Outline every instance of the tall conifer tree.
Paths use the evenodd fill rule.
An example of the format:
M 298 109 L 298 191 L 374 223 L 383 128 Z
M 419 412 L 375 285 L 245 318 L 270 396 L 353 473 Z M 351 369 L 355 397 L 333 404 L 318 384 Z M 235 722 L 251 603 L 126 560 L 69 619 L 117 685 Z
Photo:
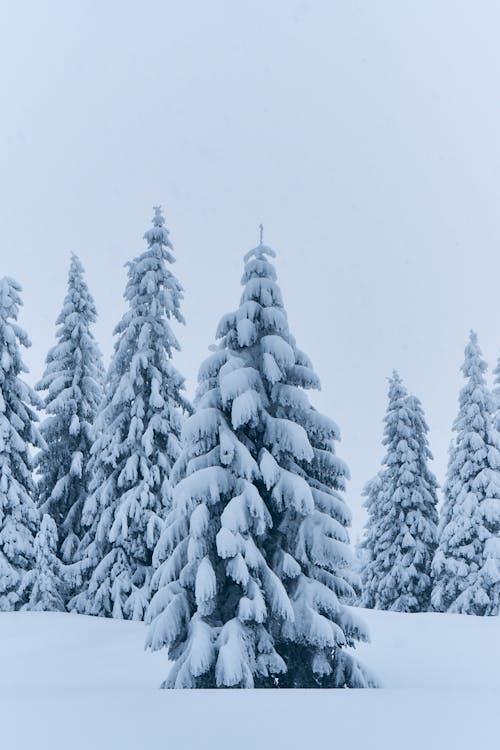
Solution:
M 427 611 L 430 607 L 431 585 L 431 566 L 436 547 L 437 521 L 437 481 L 427 465 L 432 458 L 427 439 L 428 429 L 419 399 L 409 394 L 397 373 L 393 373 L 389 387 L 389 402 L 385 419 L 384 444 L 386 451 L 381 471 L 367 486 L 365 490 L 368 519 L 362 546 L 363 552 L 363 604 L 368 607 L 408 612 Z
M 439 545 L 433 562 L 434 584 L 432 602 L 435 610 L 477 615 L 496 615 L 500 611 L 500 436 L 494 425 L 495 403 L 485 381 L 486 363 L 482 357 L 476 333 L 471 332 L 462 369 L 466 381 L 460 393 L 458 414 L 453 426 L 455 436 L 451 447 L 439 529 Z
M 47 447 L 36 458 L 39 476 L 38 485 L 38 500 L 42 513 L 49 513 L 55 521 L 59 543 L 58 552 L 65 563 L 73 562 L 82 537 L 81 516 L 89 485 L 89 463 L 92 440 L 92 425 L 103 394 L 102 389 L 104 375 L 101 354 L 90 328 L 96 320 L 96 308 L 83 276 L 83 266 L 74 254 L 71 259 L 66 294 L 61 312 L 57 320 L 57 343 L 48 353 L 43 377 L 36 386 L 37 390 L 45 391 L 43 405 L 47 416 L 40 426 Z
M 86 580 L 82 592 L 72 600 L 71 607 L 82 613 L 131 619 L 142 619 L 149 597 L 152 556 L 170 499 L 168 480 L 172 466 L 180 451 L 179 438 L 184 415 L 191 408 L 183 395 L 184 380 L 172 363 L 172 355 L 179 345 L 170 325 L 171 318 L 184 323 L 181 313 L 182 288 L 167 266 L 175 261 L 161 209 L 156 207 L 152 227 L 144 234 L 148 249 L 128 264 L 128 281 L 125 293 L 128 309 L 115 330 L 117 338 L 105 388 L 105 397 L 95 424 L 95 440 L 92 450 L 90 494 L 84 506 L 83 522 L 87 529 L 80 548 L 82 574 Z
M 499 432 L 500 430 L 500 355 L 493 371 L 494 382 L 493 393 L 494 402 L 493 406 L 494 412 L 494 425 Z
M 18 311 L 21 304 L 20 285 L 12 279 L 4 278 L 0 280 L 0 611 L 19 609 L 27 602 L 22 590 L 24 577 L 34 564 L 34 537 L 38 529 L 39 516 L 34 499 L 34 488 L 31 452 L 33 448 L 43 448 L 43 441 L 35 424 L 38 420 L 35 410 L 40 404 L 37 394 L 23 381 L 22 376 L 28 370 L 22 362 L 20 346 L 29 347 L 30 343 L 26 333 L 17 324 Z
M 343 605 L 353 600 L 356 582 L 346 529 L 350 515 L 341 494 L 348 469 L 333 451 L 338 432 L 335 424 L 318 413 L 310 404 L 304 390 L 319 385 L 308 358 L 297 349 L 289 328 L 274 268 L 269 261 L 275 253 L 262 243 L 245 256 L 244 287 L 239 310 L 224 317 L 218 329 L 219 346 L 201 367 L 196 411 L 184 427 L 184 449 L 173 471 L 174 503 L 156 550 L 155 594 L 150 605 L 148 645 L 154 649 L 167 645 L 174 663 L 164 687 L 307 687 L 366 686 L 374 681 L 344 647 L 367 637 L 360 618 Z

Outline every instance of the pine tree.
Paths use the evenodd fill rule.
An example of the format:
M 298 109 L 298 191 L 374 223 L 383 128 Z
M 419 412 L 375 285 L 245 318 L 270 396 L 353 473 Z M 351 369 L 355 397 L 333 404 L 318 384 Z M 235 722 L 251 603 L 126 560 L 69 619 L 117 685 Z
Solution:
M 493 402 L 494 416 L 494 425 L 496 429 L 500 432 L 500 356 L 499 356 L 495 367 L 493 371 L 494 383 L 493 394 L 494 404 Z
M 379 521 L 379 506 L 377 500 L 381 482 L 382 470 L 366 483 L 363 489 L 362 495 L 365 499 L 363 504 L 367 512 L 367 521 L 358 541 L 357 549 L 358 569 L 362 584 L 362 590 L 358 600 L 359 606 L 363 606 L 371 609 L 375 608 L 376 595 L 376 589 L 371 584 L 373 577 L 372 573 L 373 557 L 371 551 L 377 543 L 377 539 L 376 535 Z
M 56 524 L 49 514 L 43 514 L 41 525 L 34 542 L 34 549 L 35 561 L 34 568 L 27 573 L 22 584 L 22 595 L 28 599 L 24 609 L 36 611 L 65 611 L 66 590 L 67 586 L 64 577 L 64 568 L 57 556 L 58 541 Z
M 374 608 L 407 612 L 429 611 L 431 591 L 431 566 L 436 547 L 437 521 L 437 481 L 427 465 L 432 458 L 427 439 L 428 429 L 419 399 L 408 393 L 397 373 L 393 373 L 389 383 L 389 402 L 385 419 L 384 442 L 386 453 L 381 471 L 365 488 L 368 520 L 362 546 L 365 553 L 362 575 L 363 585 L 362 605 Z
M 438 535 L 438 547 L 433 564 L 434 584 L 432 602 L 435 610 L 477 615 L 495 615 L 499 613 L 500 591 L 500 437 L 493 423 L 495 410 L 494 400 L 485 383 L 486 364 L 482 357 L 476 333 L 471 332 L 462 369 L 466 382 L 460 393 L 458 414 L 453 426 L 455 437 L 451 447 Z
M 37 394 L 21 379 L 21 373 L 28 372 L 21 358 L 20 346 L 29 347 L 30 343 L 26 333 L 17 325 L 21 287 L 17 282 L 9 278 L 0 279 L 0 611 L 19 609 L 26 602 L 20 590 L 26 572 L 32 568 L 34 563 L 33 544 L 39 520 L 39 516 L 33 497 L 34 493 L 31 452 L 32 448 L 43 448 L 43 441 L 36 427 L 37 418 L 35 408 L 40 406 Z
M 172 318 L 184 322 L 180 310 L 182 287 L 166 265 L 175 261 L 161 209 L 155 208 L 152 228 L 144 234 L 148 249 L 128 265 L 128 281 L 125 293 L 128 309 L 115 330 L 117 338 L 105 388 L 105 396 L 95 424 L 96 437 L 92 449 L 90 494 L 84 506 L 83 522 L 87 529 L 80 550 L 82 572 L 87 581 L 81 593 L 71 601 L 71 607 L 81 613 L 141 620 L 149 600 L 152 553 L 159 536 L 169 499 L 168 477 L 180 450 L 180 433 L 184 414 L 191 408 L 182 394 L 184 381 L 171 362 L 173 351 L 180 348 L 168 322 Z
M 38 500 L 42 513 L 49 513 L 55 521 L 59 540 L 58 554 L 65 563 L 73 562 L 82 537 L 81 515 L 88 492 L 89 480 L 88 466 L 92 441 L 92 425 L 103 394 L 102 387 L 104 375 L 101 354 L 91 331 L 91 326 L 96 320 L 96 308 L 83 277 L 83 268 L 78 258 L 73 254 L 70 265 L 67 292 L 61 312 L 57 320 L 57 343 L 48 353 L 44 376 L 36 386 L 37 390 L 46 391 L 43 404 L 47 416 L 40 428 L 47 447 L 38 454 L 36 461 L 40 477 L 38 483 Z
M 374 681 L 344 647 L 366 637 L 362 622 L 343 605 L 354 598 L 355 575 L 350 567 L 352 557 L 347 549 L 349 513 L 341 494 L 348 471 L 344 463 L 334 455 L 333 444 L 338 437 L 336 425 L 312 408 L 303 390 L 320 385 L 307 357 L 298 350 L 290 333 L 274 268 L 268 260 L 275 252 L 261 244 L 245 256 L 244 289 L 238 311 L 224 317 L 218 328 L 219 345 L 200 369 L 196 410 L 183 430 L 183 451 L 172 472 L 173 506 L 155 552 L 154 596 L 147 616 L 151 623 L 147 644 L 154 650 L 167 645 L 173 664 L 164 687 L 366 686 Z

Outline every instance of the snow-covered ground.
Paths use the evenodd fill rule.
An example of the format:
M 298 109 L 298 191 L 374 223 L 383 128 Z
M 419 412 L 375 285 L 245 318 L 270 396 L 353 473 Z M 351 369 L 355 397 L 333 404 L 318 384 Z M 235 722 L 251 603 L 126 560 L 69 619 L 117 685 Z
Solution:
M 385 689 L 357 691 L 160 691 L 158 687 L 168 667 L 165 654 L 143 652 L 145 630 L 142 624 L 65 614 L 37 613 L 0 613 L 0 748 L 4 750 L 142 750 L 149 747 L 165 750 L 237 750 L 277 748 L 312 750 L 316 748 L 370 748 L 377 750 L 450 749 L 497 746 L 500 693 L 500 619 L 433 614 L 412 615 L 365 611 L 373 643 L 358 649 L 360 657 L 380 676 Z

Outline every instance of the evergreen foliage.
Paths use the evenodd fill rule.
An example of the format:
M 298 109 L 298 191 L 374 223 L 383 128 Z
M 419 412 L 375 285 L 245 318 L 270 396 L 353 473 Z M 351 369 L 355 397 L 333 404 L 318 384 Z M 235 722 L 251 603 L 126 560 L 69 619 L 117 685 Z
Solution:
M 83 277 L 83 268 L 78 258 L 73 254 L 70 265 L 67 292 L 61 312 L 57 320 L 57 343 L 48 353 L 43 377 L 36 386 L 37 390 L 46 392 L 43 401 L 46 417 L 40 426 L 47 447 L 36 458 L 39 476 L 38 485 L 38 500 L 42 513 L 49 513 L 56 523 L 59 542 L 58 553 L 65 563 L 73 562 L 82 537 L 81 517 L 84 503 L 88 494 L 89 480 L 88 466 L 92 441 L 92 425 L 103 394 L 102 389 L 104 374 L 101 355 L 90 328 L 96 320 L 96 308 Z
M 26 602 L 21 588 L 25 574 L 34 566 L 33 544 L 39 521 L 39 515 L 33 498 L 34 492 L 31 452 L 33 448 L 43 448 L 43 441 L 36 427 L 37 418 L 35 410 L 40 404 L 37 395 L 23 380 L 21 374 L 28 371 L 22 361 L 20 346 L 29 347 L 30 343 L 26 333 L 17 324 L 18 311 L 21 304 L 20 285 L 12 279 L 4 278 L 0 280 L 0 611 L 20 609 Z
M 435 610 L 477 615 L 495 615 L 499 613 L 500 594 L 500 436 L 494 425 L 495 403 L 485 383 L 486 364 L 482 357 L 476 333 L 471 332 L 462 369 L 466 381 L 460 393 L 458 414 L 453 425 L 455 437 L 450 450 L 447 478 L 444 488 L 444 501 L 440 519 L 438 548 L 433 563 L 434 585 L 432 601 Z
M 500 355 L 493 371 L 494 384 L 493 391 L 494 405 L 493 403 L 494 415 L 494 425 L 498 432 L 500 430 Z
M 375 682 L 344 647 L 367 637 L 361 620 L 343 604 L 353 601 L 356 583 L 346 528 L 351 517 L 341 494 L 348 473 L 346 465 L 334 453 L 334 443 L 338 438 L 337 426 L 310 406 L 305 390 L 320 386 L 307 357 L 298 350 L 290 333 L 274 268 L 269 261 L 275 252 L 261 244 L 245 256 L 244 288 L 239 309 L 223 318 L 217 332 L 219 344 L 200 369 L 196 410 L 183 429 L 183 450 L 172 472 L 173 506 L 155 552 L 154 596 L 147 616 L 151 623 L 147 644 L 154 650 L 167 645 L 173 664 L 164 687 L 316 687 L 365 686 Z
M 22 595 L 28 599 L 24 609 L 36 611 L 65 611 L 66 590 L 67 586 L 64 577 L 64 568 L 57 556 L 58 541 L 57 536 L 57 529 L 54 521 L 49 514 L 43 514 L 41 525 L 34 542 L 34 549 L 35 563 L 34 568 L 27 573 L 22 584 Z
M 429 611 L 431 591 L 431 566 L 436 547 L 437 521 L 437 481 L 427 465 L 432 458 L 427 439 L 428 429 L 419 399 L 408 394 L 397 372 L 390 378 L 388 410 L 385 417 L 384 444 L 386 451 L 381 472 L 365 487 L 368 520 L 362 544 L 364 563 L 362 574 L 363 588 L 362 604 L 367 607 L 407 612 Z
M 172 364 L 172 355 L 179 345 L 170 326 L 170 319 L 184 322 L 180 311 L 182 287 L 166 265 L 175 262 L 162 211 L 156 207 L 152 227 L 144 234 L 148 249 L 128 264 L 128 281 L 125 292 L 128 309 L 115 330 L 117 338 L 105 388 L 105 396 L 95 424 L 95 439 L 92 449 L 90 494 L 84 506 L 83 521 L 86 531 L 80 547 L 81 569 L 85 582 L 82 592 L 72 600 L 71 607 L 81 613 L 141 620 L 149 600 L 149 587 L 152 569 L 152 553 L 159 536 L 170 499 L 168 477 L 180 450 L 180 435 L 184 414 L 191 408 L 183 395 L 184 380 Z

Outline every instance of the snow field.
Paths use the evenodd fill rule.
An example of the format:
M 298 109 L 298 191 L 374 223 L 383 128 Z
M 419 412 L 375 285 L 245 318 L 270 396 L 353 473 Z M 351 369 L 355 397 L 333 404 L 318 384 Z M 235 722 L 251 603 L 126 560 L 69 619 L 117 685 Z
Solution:
M 356 649 L 360 659 L 384 681 L 383 690 L 252 690 L 177 691 L 157 689 L 168 669 L 165 652 L 144 652 L 145 628 L 144 624 L 60 613 L 0 613 L 0 747 L 10 750 L 135 750 L 160 747 L 169 750 L 250 750 L 277 747 L 291 750 L 323 748 L 393 750 L 441 750 L 496 746 L 498 703 L 500 699 L 500 619 L 437 614 L 405 614 L 363 610 L 363 616 L 370 629 L 373 643 Z

